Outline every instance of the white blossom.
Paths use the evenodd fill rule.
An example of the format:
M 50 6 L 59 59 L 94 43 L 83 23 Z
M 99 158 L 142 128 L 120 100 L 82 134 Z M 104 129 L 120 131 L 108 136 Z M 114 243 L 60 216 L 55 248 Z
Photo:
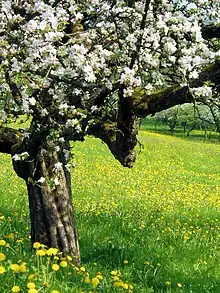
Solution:
M 56 163 L 54 166 L 54 170 L 58 170 L 62 168 L 62 163 L 60 162 Z
M 57 177 L 55 177 L 53 183 L 54 181 L 55 186 L 59 186 L 60 184 L 60 183 Z
M 40 179 L 36 182 L 40 183 L 44 183 L 46 179 L 44 177 L 40 177 Z

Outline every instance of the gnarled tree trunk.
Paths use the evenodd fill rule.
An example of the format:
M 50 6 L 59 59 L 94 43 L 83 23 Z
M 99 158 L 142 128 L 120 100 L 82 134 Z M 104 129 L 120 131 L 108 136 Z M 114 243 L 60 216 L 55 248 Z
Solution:
M 36 157 L 30 161 L 13 161 L 14 168 L 18 176 L 23 178 L 26 182 L 28 193 L 31 224 L 31 239 L 32 243 L 39 242 L 49 247 L 58 248 L 65 255 L 70 255 L 76 265 L 79 265 L 80 259 L 78 240 L 75 223 L 71 194 L 71 190 L 70 173 L 67 171 L 65 166 L 67 161 L 63 150 L 57 152 L 52 142 L 44 143 L 44 147 Z

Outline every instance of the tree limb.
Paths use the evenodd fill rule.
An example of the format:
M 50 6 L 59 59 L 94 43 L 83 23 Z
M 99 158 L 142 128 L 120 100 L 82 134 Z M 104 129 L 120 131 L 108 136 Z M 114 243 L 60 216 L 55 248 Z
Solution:
M 207 25 L 202 28 L 202 36 L 203 38 L 208 40 L 209 39 L 216 38 L 220 38 L 220 26 L 211 25 Z
M 218 91 L 217 87 L 220 83 L 220 60 L 216 60 L 216 62 L 210 66 L 200 74 L 198 79 L 190 81 L 188 86 L 184 86 L 182 87 L 179 85 L 174 86 L 150 95 L 146 95 L 143 91 L 138 97 L 133 99 L 133 106 L 135 114 L 139 117 L 146 117 L 147 115 L 154 114 L 163 110 L 165 110 L 179 104 L 189 103 L 194 101 L 194 98 L 190 92 L 189 87 L 191 88 L 203 86 L 204 82 L 209 81 L 215 85 Z
M 17 144 L 21 142 L 23 137 L 21 133 L 17 130 L 8 127 L 4 127 L 0 126 L 0 152 L 10 154 L 12 154 L 12 147 Z

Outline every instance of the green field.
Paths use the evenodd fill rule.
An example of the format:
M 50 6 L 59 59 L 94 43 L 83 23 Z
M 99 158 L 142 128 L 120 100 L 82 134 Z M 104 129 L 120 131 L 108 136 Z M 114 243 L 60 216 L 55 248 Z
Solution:
M 64 260 L 57 272 L 52 269 L 52 264 L 56 263 L 60 265 L 61 260 L 59 256 L 36 256 L 35 251 L 31 251 L 29 241 L 28 203 L 24 182 L 17 177 L 12 169 L 10 157 L 1 153 L 0 176 L 1 181 L 0 190 L 1 201 L 0 212 L 0 293 L 10 293 L 13 286 L 20 286 L 21 292 L 44 292 L 77 293 L 100 292 L 173 293 L 220 293 L 220 145 L 196 141 L 184 140 L 180 138 L 141 131 L 139 137 L 140 142 L 144 145 L 138 156 L 134 169 L 123 168 L 112 156 L 105 145 L 95 138 L 87 138 L 84 143 L 76 143 L 74 149 L 76 166 L 72 174 L 73 199 L 75 207 L 80 241 L 82 266 L 78 269 L 72 266 L 70 260 Z M 34 283 L 37 290 L 28 291 L 26 283 Z M 68 265 L 62 268 L 62 264 Z

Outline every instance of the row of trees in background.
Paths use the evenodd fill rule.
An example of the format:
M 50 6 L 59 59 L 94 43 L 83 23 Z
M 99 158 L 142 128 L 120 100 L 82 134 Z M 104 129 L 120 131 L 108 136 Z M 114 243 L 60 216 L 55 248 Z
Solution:
M 181 128 L 186 136 L 189 136 L 192 131 L 198 129 L 204 131 L 204 135 L 205 139 L 210 138 L 210 132 L 217 132 L 220 136 L 220 112 L 218 107 L 212 104 L 191 103 L 187 103 L 182 105 L 177 105 L 171 108 L 162 111 L 157 113 L 153 116 L 147 116 L 145 122 L 155 125 L 155 129 L 156 131 L 159 125 L 163 124 L 167 126 L 171 134 L 174 134 L 175 130 Z

